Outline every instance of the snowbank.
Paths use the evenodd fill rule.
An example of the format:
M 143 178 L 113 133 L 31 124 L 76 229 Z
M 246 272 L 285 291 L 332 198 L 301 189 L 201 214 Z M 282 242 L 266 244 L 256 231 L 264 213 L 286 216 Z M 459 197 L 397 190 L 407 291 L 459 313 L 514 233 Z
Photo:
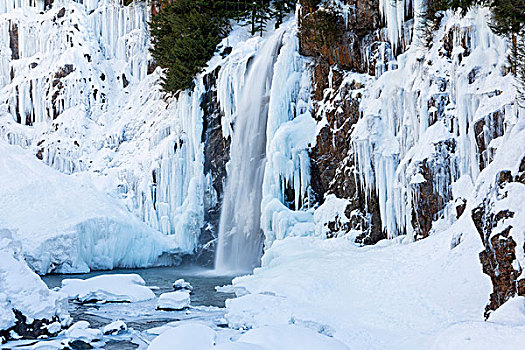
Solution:
M 252 350 L 293 350 L 297 349 L 308 350 L 343 350 L 348 349 L 345 345 L 334 339 L 318 333 L 306 328 L 293 325 L 288 325 L 276 327 L 263 327 L 259 329 L 250 330 L 244 334 L 236 341 L 224 340 L 217 336 L 217 333 L 209 327 L 199 324 L 186 324 L 165 331 L 151 342 L 148 350 L 179 349 L 208 350 L 218 349 L 225 350 L 247 349 Z
M 215 331 L 208 327 L 200 324 L 186 324 L 168 330 L 163 333 L 153 340 L 148 348 L 150 350 L 189 349 L 201 350 L 211 349 L 215 341 L 216 334 Z
M 47 320 L 41 325 L 43 329 L 48 324 L 52 324 L 57 320 L 67 323 L 69 319 L 66 302 L 61 294 L 49 290 L 43 281 L 28 267 L 19 251 L 19 243 L 13 241 L 10 231 L 6 230 L 0 229 L 0 332 L 12 327 L 17 323 L 23 322 L 29 324 L 36 320 Z M 14 310 L 21 313 L 25 320 L 16 320 Z M 55 334 L 60 330 L 60 323 L 58 329 L 54 328 L 50 328 L 48 333 Z M 40 334 L 47 334 L 45 331 Z
M 82 182 L 80 178 L 62 174 L 48 167 L 17 146 L 11 146 L 0 141 L 0 213 L 0 227 L 10 228 L 22 243 L 22 250 L 30 266 L 39 274 L 54 272 L 64 273 L 87 272 L 93 269 L 112 269 L 118 267 L 136 267 L 149 266 L 159 263 L 159 256 L 168 251 L 174 252 L 172 240 L 144 224 L 125 209 L 119 203 Z
M 60 292 L 65 293 L 69 298 L 83 302 L 103 301 L 108 302 L 135 302 L 147 300 L 154 298 L 155 296 L 151 289 L 145 286 L 145 282 L 142 277 L 136 274 L 116 274 L 112 275 L 104 275 L 98 276 L 84 280 L 78 279 L 63 279 Z
M 190 291 L 176 291 L 174 292 L 170 292 L 161 294 L 158 300 L 157 305 L 157 309 L 168 310 L 182 310 L 190 305 Z
M 250 293 L 235 299 L 227 300 L 227 322 L 235 328 L 295 324 L 305 326 L 335 337 L 351 348 L 362 349 L 418 349 L 431 346 L 441 330 L 447 329 L 451 325 L 483 321 L 483 310 L 490 292 L 490 280 L 482 272 L 477 253 L 483 248 L 469 217 L 465 216 L 446 232 L 434 235 L 422 241 L 406 244 L 390 241 L 383 241 L 376 246 L 358 247 L 345 237 L 328 240 L 318 240 L 313 238 L 297 237 L 276 241 L 263 257 L 262 267 L 255 270 L 253 275 L 234 279 L 233 286 L 239 290 L 239 294 Z M 456 232 L 463 232 L 462 242 L 452 250 L 450 243 Z

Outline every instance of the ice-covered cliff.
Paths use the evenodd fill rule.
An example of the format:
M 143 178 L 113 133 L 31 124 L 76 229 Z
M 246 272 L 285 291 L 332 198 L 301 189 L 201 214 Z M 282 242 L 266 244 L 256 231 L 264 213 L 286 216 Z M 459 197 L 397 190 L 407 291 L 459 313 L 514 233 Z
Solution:
M 490 31 L 487 9 L 474 9 L 463 17 L 447 11 L 431 33 L 423 31 L 425 6 L 423 2 L 334 1 L 301 2 L 295 15 L 277 30 L 271 29 L 262 37 L 249 37 L 245 28 L 235 25 L 203 73 L 197 75 L 194 89 L 167 99 L 159 90 L 160 71 L 149 56 L 149 2 L 134 2 L 127 6 L 111 0 L 63 1 L 9 1 L 0 11 L 1 42 L 0 137 L 10 143 L 26 148 L 46 164 L 66 174 L 81 178 L 125 205 L 128 210 L 154 229 L 169 237 L 180 255 L 204 250 L 213 253 L 218 233 L 221 208 L 234 208 L 230 216 L 223 212 L 223 244 L 234 235 L 248 236 L 247 242 L 263 242 L 267 249 L 275 241 L 291 236 L 313 236 L 328 238 L 350 233 L 360 245 L 401 236 L 406 243 L 440 232 L 463 215 L 471 215 L 472 190 L 481 186 L 483 171 L 493 164 L 498 148 L 524 115 L 517 103 L 513 77 L 506 64 L 510 43 Z M 252 249 L 250 267 L 261 253 L 259 244 L 232 249 L 235 239 L 219 246 L 222 253 Z M 253 136 L 247 133 L 253 113 L 259 116 Z M 248 157 L 258 170 L 243 168 Z
M 102 0 L 98 1 L 55 1 L 51 3 L 10 1 L 0 16 L 3 37 L 0 42 L 2 81 L 0 87 L 0 137 L 9 143 L 28 149 L 46 164 L 65 174 L 80 176 L 98 189 L 123 202 L 129 210 L 154 229 L 170 237 L 181 254 L 193 253 L 200 244 L 216 238 L 218 204 L 221 199 L 229 153 L 228 147 L 243 89 L 251 89 L 244 82 L 251 61 L 266 38 L 249 38 L 244 27 L 236 27 L 224 41 L 206 71 L 197 77 L 195 89 L 167 99 L 159 90 L 160 72 L 150 58 L 147 22 L 150 16 L 148 3 L 138 2 L 125 6 L 118 1 Z M 263 220 L 269 237 L 282 237 L 290 222 L 311 222 L 311 212 L 293 216 L 283 214 L 308 204 L 309 165 L 306 148 L 313 140 L 316 125 L 309 115 L 309 82 L 306 62 L 297 52 L 296 27 L 293 20 L 280 30 L 279 55 L 271 64 L 276 83 L 269 93 L 268 133 L 263 144 L 268 150 L 265 175 Z M 226 47 L 232 53 L 220 55 Z M 285 202 L 284 192 L 291 194 Z M 215 219 L 213 226 L 205 224 Z M 200 243 L 201 228 L 204 233 Z

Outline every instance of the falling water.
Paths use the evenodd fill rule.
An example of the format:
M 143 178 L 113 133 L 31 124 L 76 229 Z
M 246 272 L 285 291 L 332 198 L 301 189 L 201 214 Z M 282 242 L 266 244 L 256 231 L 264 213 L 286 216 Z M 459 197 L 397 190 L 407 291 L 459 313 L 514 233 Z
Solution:
M 263 177 L 264 177 L 267 117 L 274 63 L 281 44 L 283 31 L 278 31 L 269 38 L 256 56 L 248 74 L 238 111 L 231 146 L 231 157 L 219 227 L 219 237 L 215 265 L 215 269 L 220 272 L 243 272 L 251 270 L 258 265 L 262 253 L 263 237 L 260 225 Z

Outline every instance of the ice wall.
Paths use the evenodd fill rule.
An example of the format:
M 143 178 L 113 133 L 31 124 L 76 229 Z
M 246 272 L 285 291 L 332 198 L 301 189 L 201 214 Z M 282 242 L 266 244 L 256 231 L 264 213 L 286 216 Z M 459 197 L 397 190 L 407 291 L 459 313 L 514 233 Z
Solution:
M 201 229 L 204 225 L 204 212 L 218 197 L 203 166 L 203 111 L 200 103 L 205 92 L 204 76 L 218 70 L 217 85 L 217 98 L 223 117 L 221 123 L 223 137 L 232 137 L 238 112 L 241 107 L 250 65 L 261 46 L 273 36 L 273 30 L 263 37 L 250 38 L 245 27 L 236 27 L 223 42 L 206 70 L 196 78 L 194 91 L 181 93 L 177 98 L 166 98 L 159 90 L 161 71 L 155 68 L 148 51 L 150 45 L 147 24 L 150 15 L 147 3 L 137 2 L 125 7 L 112 0 L 74 1 L 57 0 L 45 11 L 35 6 L 12 6 L 0 16 L 0 102 L 0 139 L 27 148 L 48 165 L 64 173 L 79 176 L 126 204 L 128 209 L 153 228 L 171 237 L 182 252 L 191 253 L 197 246 Z M 270 156 L 262 190 L 264 222 L 263 229 L 269 241 L 290 234 L 286 222 L 311 222 L 312 213 L 289 214 L 297 209 L 308 208 L 309 163 L 306 148 L 313 139 L 315 124 L 309 114 L 309 80 L 305 62 L 298 53 L 295 22 L 291 19 L 281 30 L 282 39 L 279 54 L 268 68 L 279 73 L 269 83 L 266 105 L 268 109 L 267 129 L 271 131 L 264 141 L 265 152 Z M 223 57 L 219 54 L 227 47 L 232 47 L 231 53 Z
M 233 131 L 231 149 L 231 159 L 228 169 L 228 177 L 221 218 L 216 264 L 217 270 L 249 270 L 259 263 L 263 238 L 267 246 L 274 240 L 299 233 L 293 231 L 294 224 L 303 223 L 303 228 L 309 228 L 303 234 L 312 233 L 312 214 L 302 209 L 309 209 L 309 162 L 307 148 L 315 139 L 316 124 L 310 113 L 309 94 L 309 75 L 306 67 L 308 62 L 298 54 L 297 27 L 292 19 L 277 31 L 268 35 L 249 67 L 222 67 L 218 87 L 220 105 L 226 108 L 223 127 L 233 121 Z M 246 77 L 241 84 L 236 84 L 235 72 L 242 72 Z M 233 83 L 225 83 L 225 79 L 233 79 Z M 232 131 L 224 129 L 225 135 Z M 262 229 L 264 237 L 259 233 Z
M 352 135 L 352 145 L 357 164 L 357 175 L 366 192 L 378 196 L 383 228 L 390 238 L 406 233 L 412 238 L 428 235 L 429 223 L 422 215 L 430 215 L 430 222 L 440 218 L 447 222 L 455 220 L 456 214 L 451 200 L 458 199 L 459 195 L 453 193 L 453 185 L 459 178 L 473 184 L 481 169 L 485 167 L 496 147 L 497 139 L 511 126 L 517 114 L 513 78 L 506 68 L 507 44 L 504 39 L 493 34 L 487 25 L 488 9 L 475 9 L 464 18 L 449 13 L 433 39 L 429 50 L 420 42 L 414 42 L 408 51 L 397 57 L 398 69 L 387 71 L 368 87 L 361 103 L 363 117 L 354 128 Z
M 147 23 L 150 16 L 147 2 L 136 2 L 128 6 L 121 6 L 120 1 L 95 0 L 91 1 L 55 1 L 52 8 L 44 12 L 32 6 L 12 9 L 0 16 L 0 68 L 2 72 L 0 90 L 0 138 L 29 149 L 48 165 L 66 174 L 79 174 L 103 191 L 122 200 L 130 210 L 155 229 L 171 236 L 184 253 L 192 252 L 196 246 L 203 219 L 202 201 L 204 188 L 203 161 L 201 140 L 202 118 L 200 103 L 203 85 L 200 80 L 194 93 L 184 93 L 176 100 L 166 101 L 159 89 L 160 72 L 156 71 L 148 50 L 150 44 Z

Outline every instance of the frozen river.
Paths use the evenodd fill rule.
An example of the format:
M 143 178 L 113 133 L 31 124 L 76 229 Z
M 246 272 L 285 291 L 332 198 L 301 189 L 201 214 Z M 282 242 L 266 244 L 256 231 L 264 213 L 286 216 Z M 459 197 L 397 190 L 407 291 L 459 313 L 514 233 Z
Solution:
M 191 268 L 159 267 L 159 268 L 100 271 L 85 274 L 71 275 L 49 275 L 43 277 L 44 282 L 51 288 L 60 287 L 62 280 L 70 278 L 86 279 L 100 275 L 138 273 L 145 281 L 147 286 L 152 289 L 157 297 L 163 293 L 173 291 L 173 281 L 182 278 L 192 285 L 191 304 L 189 308 L 181 311 L 162 311 L 156 309 L 156 299 L 131 303 L 108 303 L 82 304 L 69 301 L 69 310 L 74 322 L 81 321 L 88 321 L 91 328 L 102 328 L 113 321 L 120 320 L 124 321 L 128 327 L 128 331 L 116 336 L 104 336 L 100 342 L 90 343 L 94 348 L 113 349 L 145 349 L 151 340 L 163 331 L 163 327 L 192 322 L 203 323 L 217 330 L 223 336 L 229 338 L 238 336 L 239 332 L 227 328 L 224 318 L 225 308 L 225 299 L 233 297 L 233 294 L 217 292 L 214 287 L 231 284 L 232 277 L 218 276 L 213 275 L 210 270 L 199 268 Z M 23 349 L 36 344 L 34 340 L 8 344 L 14 348 Z M 54 340 L 61 340 L 60 336 Z M 41 341 L 40 346 L 45 345 Z

